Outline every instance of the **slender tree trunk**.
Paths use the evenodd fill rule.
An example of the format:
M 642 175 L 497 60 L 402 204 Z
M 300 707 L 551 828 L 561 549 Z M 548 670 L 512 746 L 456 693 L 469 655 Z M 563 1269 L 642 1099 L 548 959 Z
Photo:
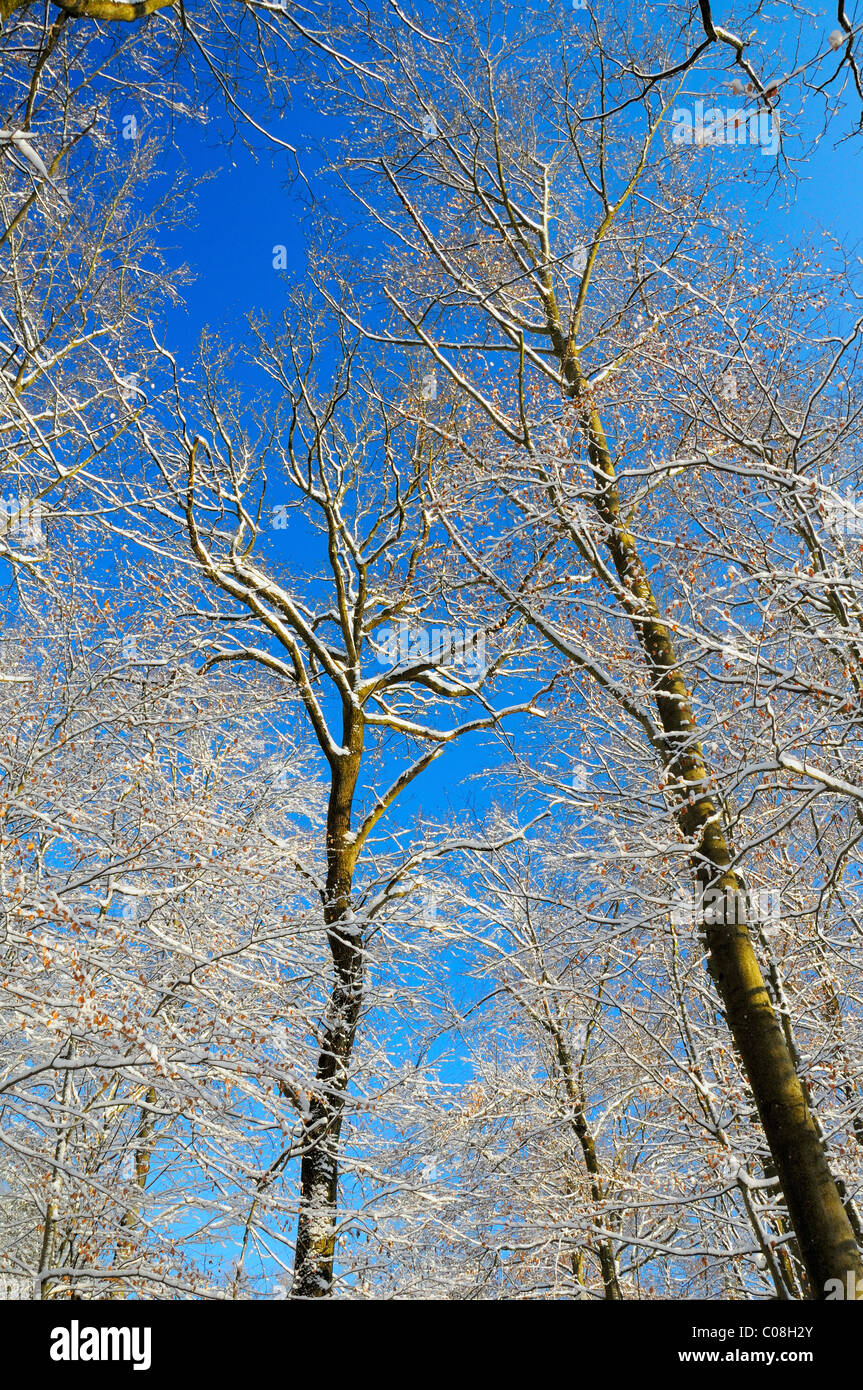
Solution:
M 327 835 L 328 873 L 324 913 L 334 976 L 318 1056 L 315 1092 L 304 1120 L 304 1153 L 301 1160 L 300 1200 L 292 1298 L 326 1298 L 332 1291 L 337 1229 L 340 1139 L 355 1036 L 362 1003 L 365 952 L 362 940 L 351 919 L 351 897 L 355 857 L 350 834 L 352 801 L 361 759 L 362 735 L 361 716 L 351 715 L 346 733 L 351 755 L 334 770 L 328 812 Z
M 317 1094 L 312 1102 L 305 1125 L 306 1150 L 301 1161 L 301 1191 L 292 1297 L 325 1297 L 331 1293 L 336 1239 L 339 1174 L 339 1147 L 354 1039 L 361 1005 L 363 976 L 363 948 L 339 932 L 337 923 L 328 933 L 335 977 L 317 1069 Z
M 54 1166 L 46 1203 L 45 1222 L 38 1266 L 40 1299 L 47 1300 L 51 1298 L 52 1284 L 44 1272 L 52 1266 L 57 1234 L 57 1223 L 64 1180 L 62 1168 L 65 1163 L 70 1133 L 74 1126 L 64 1122 L 55 1146 Z M 68 1113 L 72 1086 L 72 1071 L 70 1067 L 64 1074 L 61 1091 L 64 1120 Z M 70 1041 L 65 1058 L 70 1060 L 76 1055 L 77 1047 L 75 1041 Z
M 157 1101 L 157 1093 L 154 1086 L 148 1086 L 144 1098 L 146 1105 L 141 1110 L 138 1124 L 134 1154 L 134 1180 L 141 1193 L 145 1191 L 150 1169 L 153 1135 L 155 1128 L 154 1108 Z M 113 1264 L 120 1267 L 124 1259 L 130 1259 L 134 1251 L 134 1241 L 120 1239 L 117 1243 Z M 136 1207 L 130 1207 L 122 1217 L 121 1228 L 131 1230 L 139 1223 L 140 1213 Z M 121 1282 L 116 1289 L 107 1295 L 108 1299 L 123 1300 L 126 1296 Z M 117 1279 L 122 1280 L 122 1274 Z
M 598 1213 L 605 1201 L 601 1167 L 593 1135 L 587 1120 L 584 1092 L 577 1077 L 569 1047 L 559 1027 L 552 1021 L 549 1025 L 553 1036 L 557 1058 L 564 1081 L 567 1097 L 573 1108 L 573 1128 L 579 1143 L 588 1177 L 592 1201 Z M 623 1299 L 612 1240 L 608 1237 L 599 1237 L 597 1248 L 605 1299 L 618 1301 Z

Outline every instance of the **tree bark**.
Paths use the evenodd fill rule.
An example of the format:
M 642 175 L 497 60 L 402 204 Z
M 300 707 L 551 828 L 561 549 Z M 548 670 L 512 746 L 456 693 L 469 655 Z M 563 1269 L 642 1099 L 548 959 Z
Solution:
M 826 1281 L 854 1273 L 859 1298 L 863 1298 L 863 1260 L 807 1102 L 806 1095 L 756 957 L 744 913 L 719 912 L 703 926 L 710 971 L 718 989 L 732 1036 L 747 1074 L 815 1297 L 824 1297 Z M 745 885 L 734 870 L 719 808 L 707 791 L 709 776 L 688 691 L 680 670 L 672 637 L 662 618 L 634 539 L 621 516 L 615 472 L 597 410 L 587 404 L 582 417 L 591 462 L 597 478 L 596 508 L 606 529 L 606 542 L 624 592 L 624 603 L 647 661 L 663 734 L 666 766 L 679 827 L 692 844 L 692 863 L 702 896 L 708 890 L 733 904 L 744 900 Z M 584 385 L 578 366 L 570 357 L 573 394 L 580 397 Z
M 853 1273 L 859 1299 L 863 1299 L 863 1261 L 780 1022 L 773 1007 L 744 915 L 720 912 L 702 924 L 709 968 L 722 1000 L 727 1023 L 750 1084 L 815 1298 L 825 1298 L 827 1281 L 837 1279 L 847 1288 L 847 1274 Z M 579 420 L 596 482 L 595 505 L 622 592 L 622 602 L 644 654 L 663 736 L 664 772 L 679 827 L 692 845 L 691 861 L 699 888 L 736 903 L 743 898 L 745 885 L 731 866 L 731 853 L 721 822 L 721 811 L 708 792 L 709 776 L 688 689 L 681 672 L 671 631 L 663 619 L 635 541 L 622 515 L 616 473 L 598 412 L 592 403 L 573 340 L 565 331 L 548 277 L 543 298 L 550 340 L 563 372 L 567 393 L 579 408 Z
M 551 1019 L 548 1025 L 553 1037 L 556 1054 L 568 1099 L 573 1109 L 572 1125 L 580 1146 L 589 1182 L 592 1200 L 597 1212 L 601 1211 L 605 1197 L 601 1167 L 594 1138 L 587 1120 L 585 1095 L 577 1077 L 570 1050 L 560 1028 Z M 600 1236 L 597 1247 L 605 1300 L 618 1301 L 623 1299 L 612 1239 Z
M 300 1200 L 292 1298 L 325 1298 L 332 1292 L 338 1216 L 339 1148 L 355 1036 L 362 1004 L 365 953 L 361 935 L 353 923 L 351 913 L 355 853 L 351 837 L 351 809 L 362 756 L 363 732 L 362 715 L 352 708 L 344 713 L 347 754 L 333 769 L 327 824 L 328 871 L 324 907 L 324 917 L 333 970 L 332 986 L 318 1056 L 315 1091 L 304 1119 L 304 1147 L 300 1175 Z

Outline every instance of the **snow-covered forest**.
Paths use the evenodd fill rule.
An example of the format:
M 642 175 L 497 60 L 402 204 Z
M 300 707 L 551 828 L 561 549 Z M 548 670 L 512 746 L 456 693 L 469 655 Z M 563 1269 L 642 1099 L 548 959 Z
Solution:
M 0 0 L 0 1296 L 26 1300 L 817 1300 L 863 1298 L 863 290 L 853 199 L 863 165 L 863 22 L 852 6 L 600 0 L 369 0 Z

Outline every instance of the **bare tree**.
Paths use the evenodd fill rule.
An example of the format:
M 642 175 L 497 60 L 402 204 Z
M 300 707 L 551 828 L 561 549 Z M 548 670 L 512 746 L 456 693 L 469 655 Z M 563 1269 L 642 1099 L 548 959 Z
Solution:
M 516 43 L 464 28 L 458 40 L 415 40 L 410 53 L 394 50 L 388 75 L 388 102 L 369 87 L 363 112 L 375 122 L 362 141 L 354 133 L 346 162 L 364 205 L 394 247 L 382 290 L 393 311 L 392 328 L 357 308 L 346 313 L 369 334 L 395 341 L 399 328 L 416 351 L 427 353 L 470 409 L 472 436 L 464 428 L 444 437 L 514 509 L 512 539 L 469 537 L 454 502 L 445 529 L 486 586 L 529 620 L 564 657 L 596 676 L 643 729 L 658 757 L 659 784 L 689 855 L 699 896 L 716 903 L 701 920 L 713 980 L 755 1099 L 815 1296 L 833 1279 L 863 1275 L 858 1245 L 747 922 L 724 908 L 748 892 L 706 750 L 699 708 L 655 574 L 662 571 L 642 537 L 637 503 L 621 487 L 621 470 L 651 432 L 628 385 L 639 363 L 646 376 L 634 390 L 660 403 L 665 319 L 701 313 L 698 293 L 680 269 L 685 254 L 704 256 L 707 243 L 698 244 L 702 195 L 660 150 L 668 99 L 655 88 L 637 98 L 642 134 L 634 152 L 614 139 L 617 114 L 588 127 L 574 99 L 565 56 L 551 53 L 542 73 L 529 72 Z M 621 682 L 529 591 L 534 577 L 525 570 L 515 582 L 498 557 L 512 558 L 514 538 L 545 524 L 615 607 L 634 641 L 642 671 Z M 434 109 L 432 138 L 418 138 L 423 113 Z M 597 108 L 605 111 L 602 60 L 599 56 Z M 663 210 L 663 231 L 657 234 L 657 203 Z
M 316 1031 L 318 1056 L 310 1095 L 292 1094 L 302 1130 L 301 1194 L 293 1292 L 297 1297 L 318 1297 L 331 1292 L 339 1219 L 339 1157 L 376 922 L 405 893 L 430 850 L 402 848 L 383 818 L 408 788 L 454 743 L 534 710 L 530 695 L 502 708 L 489 698 L 497 684 L 513 680 L 512 657 L 522 619 L 501 617 L 488 626 L 481 611 L 463 606 L 441 577 L 440 551 L 430 545 L 428 482 L 435 455 L 431 434 L 395 403 L 346 342 L 336 354 L 330 386 L 317 386 L 332 322 L 310 323 L 304 343 L 293 320 L 278 348 L 263 334 L 258 358 L 283 395 L 260 413 L 267 427 L 252 433 L 219 364 L 205 364 L 207 386 L 193 408 L 183 401 L 179 433 L 158 449 L 144 437 L 161 479 L 149 503 L 175 531 L 171 543 L 194 585 L 204 587 L 196 615 L 212 624 L 214 648 L 208 665 L 250 661 L 272 672 L 297 693 L 321 753 L 328 790 L 324 875 L 317 881 L 331 966 L 329 993 Z M 275 548 L 290 515 L 294 535 L 302 522 L 315 546 L 307 580 Z M 384 751 L 395 765 L 382 786 L 379 769 Z M 147 490 L 140 500 L 125 504 L 143 517 Z M 165 545 L 140 529 L 142 544 Z

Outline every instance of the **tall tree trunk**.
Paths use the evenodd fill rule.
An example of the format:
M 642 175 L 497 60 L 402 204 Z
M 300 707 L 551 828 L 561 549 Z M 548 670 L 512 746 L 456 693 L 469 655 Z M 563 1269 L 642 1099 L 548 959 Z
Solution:
M 38 1267 L 40 1300 L 51 1299 L 52 1285 L 46 1271 L 52 1266 L 57 1234 L 57 1224 L 63 1187 L 63 1173 L 70 1134 L 74 1126 L 66 1123 L 59 1131 L 54 1153 L 54 1164 L 46 1202 L 45 1220 Z M 65 1071 L 61 1090 L 62 1112 L 64 1116 L 68 1115 L 73 1081 L 73 1073 L 71 1067 Z M 76 1055 L 77 1043 L 71 1039 L 66 1054 L 66 1059 L 70 1060 Z
M 815 1296 L 823 1298 L 826 1282 L 853 1273 L 863 1299 L 863 1260 L 807 1102 L 807 1098 L 757 959 L 744 913 L 716 911 L 703 925 L 710 970 L 718 989 L 732 1037 L 746 1071 Z M 634 539 L 622 516 L 616 475 L 598 412 L 588 401 L 582 408 L 581 418 L 597 483 L 596 508 L 605 528 L 605 540 L 623 591 L 623 601 L 645 656 L 664 738 L 665 772 L 679 827 L 692 845 L 692 863 L 701 894 L 726 903 L 744 902 L 745 885 L 734 870 L 719 808 L 707 791 L 709 777 L 688 690 L 681 673 L 672 636 L 663 620 Z M 574 356 L 562 354 L 574 399 L 582 401 L 585 384 Z
M 144 1095 L 145 1107 L 141 1109 L 138 1125 L 134 1153 L 134 1180 L 141 1193 L 145 1192 L 150 1170 L 153 1136 L 156 1122 L 154 1108 L 157 1102 L 157 1093 L 154 1086 L 149 1086 Z M 124 1259 L 131 1258 L 134 1252 L 134 1242 L 127 1240 L 118 1239 L 113 1262 L 114 1266 L 121 1267 Z M 140 1213 L 136 1207 L 129 1207 L 121 1220 L 121 1228 L 131 1230 L 139 1223 Z M 127 1296 L 120 1281 L 118 1286 L 106 1296 L 109 1300 L 123 1300 Z
M 592 1202 L 599 1217 L 605 1198 L 602 1171 L 593 1134 L 588 1123 L 585 1096 L 568 1044 L 561 1028 L 549 1015 L 549 1027 L 554 1043 L 557 1061 L 563 1078 L 565 1090 L 573 1112 L 572 1125 L 580 1146 L 589 1182 Z M 598 1237 L 597 1248 L 605 1299 L 615 1301 L 623 1300 L 613 1243 L 610 1237 Z
M 327 825 L 328 872 L 323 914 L 334 975 L 318 1055 L 315 1091 L 304 1119 L 304 1147 L 300 1175 L 300 1200 L 292 1298 L 327 1298 L 332 1289 L 337 1229 L 340 1141 L 353 1049 L 362 1002 L 365 953 L 361 935 L 352 922 L 351 901 L 355 855 L 350 834 L 352 802 L 361 760 L 363 732 L 360 715 L 346 716 L 349 756 L 333 770 Z

